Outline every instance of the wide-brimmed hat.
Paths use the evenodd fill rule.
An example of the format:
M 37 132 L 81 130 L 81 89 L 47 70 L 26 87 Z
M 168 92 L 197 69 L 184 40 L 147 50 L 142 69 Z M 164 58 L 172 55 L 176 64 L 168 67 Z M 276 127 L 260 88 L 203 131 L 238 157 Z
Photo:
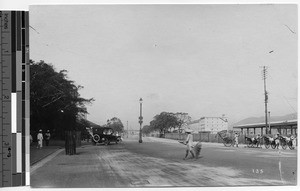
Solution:
M 188 129 L 188 128 L 184 130 L 186 134 L 187 133 L 192 133 L 194 131 L 192 129 Z

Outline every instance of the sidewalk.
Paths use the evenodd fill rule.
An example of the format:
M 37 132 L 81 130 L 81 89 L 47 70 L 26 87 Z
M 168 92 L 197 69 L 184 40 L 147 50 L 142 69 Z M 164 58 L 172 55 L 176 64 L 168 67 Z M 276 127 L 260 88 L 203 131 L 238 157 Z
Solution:
M 37 148 L 37 143 L 32 143 L 32 145 L 30 147 L 30 164 L 31 166 L 36 163 L 53 153 L 58 150 L 62 148 L 64 148 L 64 141 L 60 140 L 52 140 L 48 146 L 42 145 L 44 146 L 40 149 Z
M 47 157 L 48 156 L 54 153 L 60 149 L 64 149 L 65 147 L 65 141 L 63 140 L 51 140 L 49 144 L 49 146 L 45 146 L 45 144 L 42 145 L 44 146 L 40 149 L 37 148 L 37 144 L 35 141 L 30 147 L 30 166 L 31 166 Z M 88 142 L 82 141 L 81 144 L 81 146 L 90 145 L 92 144 L 92 142 Z

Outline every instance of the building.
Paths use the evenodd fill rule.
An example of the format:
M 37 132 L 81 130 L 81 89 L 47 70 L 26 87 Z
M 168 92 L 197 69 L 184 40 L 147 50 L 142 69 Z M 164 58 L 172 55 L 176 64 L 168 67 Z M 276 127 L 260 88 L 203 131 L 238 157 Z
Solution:
M 129 135 L 139 135 L 140 130 L 135 130 L 129 129 L 128 131 Z M 127 130 L 126 131 L 127 133 Z
M 268 128 L 271 129 L 271 134 L 274 134 L 279 133 L 283 135 L 297 135 L 297 120 L 288 120 L 284 121 L 271 122 L 268 124 Z M 245 124 L 233 126 L 233 129 L 239 131 L 243 134 L 248 135 L 254 135 L 258 134 L 262 135 L 266 134 L 266 132 L 265 123 L 256 123 L 254 124 Z
M 193 130 L 195 133 L 202 132 L 210 132 L 214 134 L 215 134 L 220 131 L 224 130 L 228 130 L 228 118 L 223 116 L 221 117 L 201 117 L 200 119 L 192 121 L 189 123 L 188 124 L 189 128 Z

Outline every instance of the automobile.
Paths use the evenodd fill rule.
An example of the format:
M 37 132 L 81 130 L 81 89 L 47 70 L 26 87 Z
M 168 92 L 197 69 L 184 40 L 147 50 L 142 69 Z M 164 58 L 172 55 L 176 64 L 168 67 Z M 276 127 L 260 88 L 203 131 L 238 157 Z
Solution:
M 96 145 L 98 143 L 104 143 L 105 145 L 109 145 L 110 143 L 115 142 L 117 145 L 122 140 L 121 136 L 117 135 L 117 132 L 113 132 L 115 131 L 111 128 L 107 127 L 93 127 L 92 130 L 92 140 L 94 145 Z

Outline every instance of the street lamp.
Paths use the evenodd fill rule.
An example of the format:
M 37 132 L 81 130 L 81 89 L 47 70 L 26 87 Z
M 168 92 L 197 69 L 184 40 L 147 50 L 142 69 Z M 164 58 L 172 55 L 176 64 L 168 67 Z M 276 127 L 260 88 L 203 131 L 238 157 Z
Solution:
M 142 131 L 141 133 L 142 129 L 143 118 L 142 115 L 142 103 L 143 101 L 141 97 L 139 101 L 140 103 L 140 115 L 139 120 L 140 126 L 139 139 L 139 143 L 142 143 Z

